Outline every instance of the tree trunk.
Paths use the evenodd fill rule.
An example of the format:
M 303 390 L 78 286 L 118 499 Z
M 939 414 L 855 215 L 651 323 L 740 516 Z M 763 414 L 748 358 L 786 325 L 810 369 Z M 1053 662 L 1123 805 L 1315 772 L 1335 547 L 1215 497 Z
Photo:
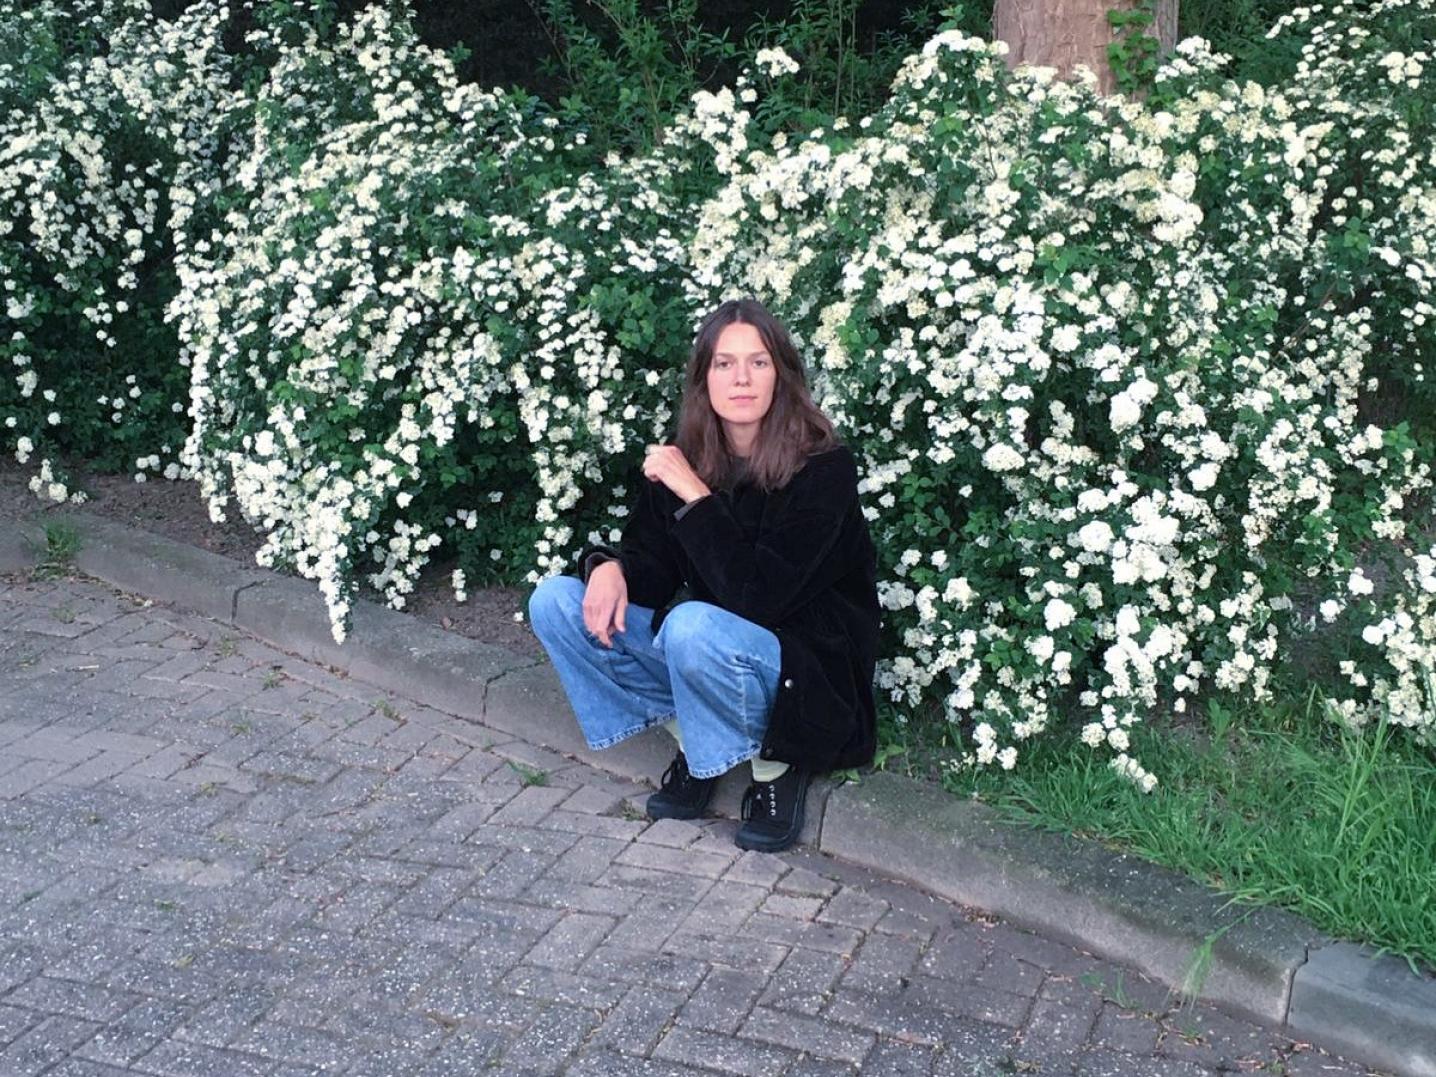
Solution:
M 1108 95 L 1116 91 L 1115 79 L 1107 58 L 1107 48 L 1117 37 L 1106 17 L 1108 10 L 1128 10 L 1135 6 L 1134 0 L 995 0 L 993 20 L 994 37 L 1007 43 L 1009 50 L 1006 59 L 1010 69 L 1025 64 L 1054 67 L 1063 76 L 1070 76 L 1076 64 L 1084 64 L 1097 74 L 1101 91 Z M 1145 31 L 1158 39 L 1160 56 L 1165 56 L 1176 45 L 1178 0 L 1155 0 L 1155 23 Z

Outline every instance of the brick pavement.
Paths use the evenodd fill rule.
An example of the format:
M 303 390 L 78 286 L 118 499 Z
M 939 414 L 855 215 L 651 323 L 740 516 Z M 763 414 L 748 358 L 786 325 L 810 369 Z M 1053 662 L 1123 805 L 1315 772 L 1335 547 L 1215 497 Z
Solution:
M 1367 1072 L 1205 1006 L 1182 1007 L 1140 975 L 815 853 L 743 854 L 733 846 L 731 820 L 650 823 L 640 815 L 644 789 L 464 720 L 391 697 L 200 618 L 143 603 L 90 580 L 0 581 L 0 1075 L 168 1075 L 647 1074 L 1149 1074 L 1179 1077 L 1233 1070 L 1340 1076 Z

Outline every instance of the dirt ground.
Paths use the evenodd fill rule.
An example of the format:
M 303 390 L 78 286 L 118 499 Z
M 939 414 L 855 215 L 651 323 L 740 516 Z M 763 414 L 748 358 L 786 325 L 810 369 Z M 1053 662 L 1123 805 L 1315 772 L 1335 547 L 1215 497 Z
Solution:
M 78 509 L 250 564 L 264 538 L 231 511 L 230 519 L 220 524 L 212 523 L 195 481 L 154 479 L 138 484 L 129 476 L 99 475 L 72 472 L 91 499 Z M 440 561 L 429 564 L 405 606 L 405 612 L 471 639 L 503 646 L 539 658 L 544 651 L 527 624 L 514 621 L 514 613 L 524 610 L 529 589 L 522 587 L 497 587 L 468 590 L 466 602 L 456 602 L 449 580 L 453 565 Z M 0 518 L 50 511 L 58 507 L 37 498 L 27 488 L 32 471 L 9 461 L 0 461 Z M 373 592 L 364 595 L 379 601 Z

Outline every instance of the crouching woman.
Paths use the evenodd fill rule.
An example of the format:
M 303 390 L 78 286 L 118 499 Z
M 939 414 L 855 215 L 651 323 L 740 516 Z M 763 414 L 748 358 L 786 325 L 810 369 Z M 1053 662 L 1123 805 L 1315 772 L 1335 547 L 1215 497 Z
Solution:
M 735 840 L 741 848 L 774 851 L 791 846 L 802 830 L 807 789 L 814 774 L 869 763 L 875 748 L 874 670 L 879 626 L 875 553 L 859 503 L 855 458 L 811 399 L 803 365 L 786 329 L 758 301 L 725 301 L 702 322 L 691 351 L 674 443 L 648 448 L 639 490 L 617 548 L 591 547 L 580 554 L 579 575 L 553 577 L 540 584 L 528 603 L 532 627 L 550 655 L 589 746 L 598 750 L 660 724 L 676 739 L 678 751 L 646 805 L 651 818 L 696 818 L 704 813 L 719 775 L 746 762 L 753 773 Z M 671 605 L 682 586 L 688 598 Z

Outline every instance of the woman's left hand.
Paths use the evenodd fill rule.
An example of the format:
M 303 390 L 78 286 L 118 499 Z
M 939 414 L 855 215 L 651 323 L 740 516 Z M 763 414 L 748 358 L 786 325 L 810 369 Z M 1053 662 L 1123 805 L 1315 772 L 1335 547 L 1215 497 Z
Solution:
M 642 467 L 644 475 L 650 480 L 661 482 L 686 503 L 708 495 L 711 491 L 693 469 L 677 445 L 649 445 Z

